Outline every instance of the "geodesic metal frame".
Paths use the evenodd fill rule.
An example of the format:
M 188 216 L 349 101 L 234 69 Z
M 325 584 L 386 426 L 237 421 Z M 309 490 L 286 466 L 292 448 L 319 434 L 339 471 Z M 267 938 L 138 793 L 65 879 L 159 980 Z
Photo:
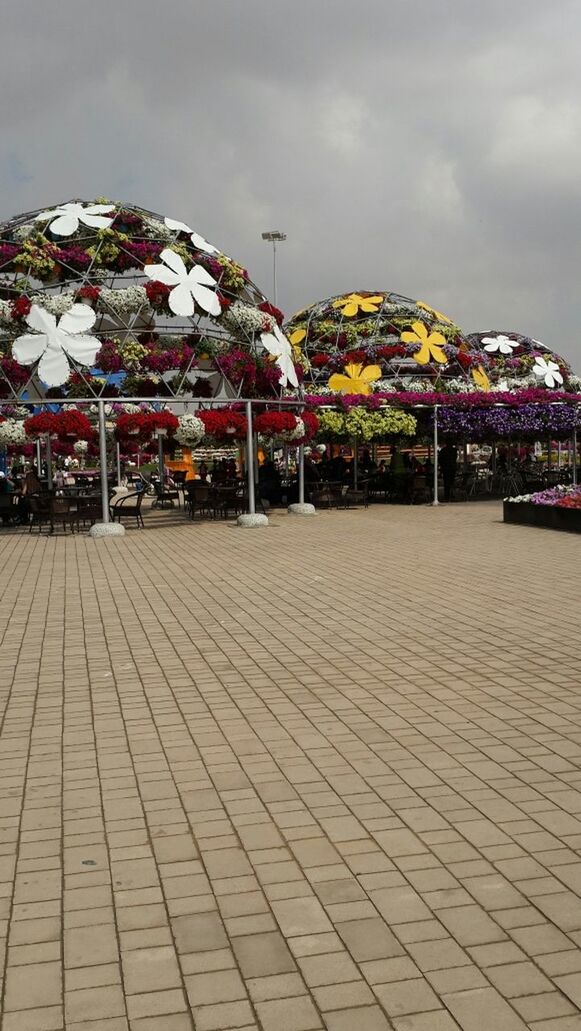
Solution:
M 567 361 L 540 341 L 520 333 L 512 331 L 490 330 L 468 334 L 467 340 L 473 352 L 481 354 L 485 362 L 491 383 L 495 386 L 504 385 L 506 390 L 515 390 L 527 388 L 544 388 L 577 391 L 581 385 L 579 378 L 573 375 L 571 367 Z
M 381 375 L 373 386 L 378 390 L 453 390 L 486 388 L 486 357 L 479 352 L 472 352 L 462 331 L 450 318 L 427 304 L 392 292 L 361 292 L 338 295 L 316 303 L 294 315 L 285 325 L 285 332 L 295 348 L 301 348 L 306 369 L 305 378 L 317 390 L 326 386 L 331 375 L 342 372 L 347 365 L 380 366 Z
M 16 216 L 0 225 L 0 397 L 74 400 L 75 396 L 111 397 L 137 395 L 177 397 L 277 397 L 295 376 L 291 349 L 280 329 L 282 316 L 248 277 L 247 271 L 185 224 L 130 203 L 71 201 L 49 210 L 40 209 Z M 31 327 L 65 352 L 71 374 L 64 383 L 43 383 L 43 354 L 25 363 L 21 355 L 36 350 Z M 79 360 L 81 346 L 65 350 L 77 322 L 81 337 L 92 317 L 78 306 L 91 308 L 94 316 L 89 335 L 99 341 L 94 363 Z M 16 345 L 19 361 L 14 358 L 14 344 L 24 336 L 29 343 Z M 40 318 L 32 307 L 45 312 Z

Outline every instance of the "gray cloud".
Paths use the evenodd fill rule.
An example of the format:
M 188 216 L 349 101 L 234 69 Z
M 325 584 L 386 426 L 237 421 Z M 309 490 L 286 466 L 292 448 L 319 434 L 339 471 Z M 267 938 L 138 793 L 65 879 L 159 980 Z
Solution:
M 74 196 L 123 198 L 188 221 L 243 263 L 266 292 L 271 292 L 270 251 L 260 238 L 262 229 L 282 228 L 289 236 L 280 250 L 279 301 L 288 313 L 327 295 L 360 288 L 389 289 L 419 297 L 454 316 L 467 330 L 506 328 L 528 333 L 567 355 L 580 369 L 578 297 L 581 193 L 581 71 L 577 54 L 581 14 L 577 0 L 485 0 L 350 0 L 99 0 L 60 0 L 55 4 L 23 0 L 5 7 L 0 52 L 0 81 L 4 99 L 0 138 L 1 215 L 5 216 Z

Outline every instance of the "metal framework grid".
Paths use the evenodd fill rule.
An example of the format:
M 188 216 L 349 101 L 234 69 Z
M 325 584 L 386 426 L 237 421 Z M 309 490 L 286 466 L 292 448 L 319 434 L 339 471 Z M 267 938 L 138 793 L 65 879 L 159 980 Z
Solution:
M 168 229 L 163 217 L 133 204 L 115 203 L 113 227 L 95 231 L 79 222 L 77 230 L 64 239 L 51 232 L 50 221 L 37 219 L 45 209 L 24 213 L 0 224 L 0 393 L 11 400 L 63 398 L 76 401 L 76 396 L 114 397 L 111 374 L 95 375 L 69 356 L 73 383 L 49 392 L 38 377 L 38 361 L 25 371 L 11 359 L 11 343 L 28 329 L 23 317 L 10 317 L 15 303 L 29 298 L 58 314 L 66 300 L 79 300 L 79 292 L 101 291 L 93 303 L 97 316 L 92 332 L 101 342 L 113 340 L 119 355 L 140 351 L 140 339 L 152 343 L 162 369 L 164 352 L 180 351 L 186 355 L 177 367 L 158 374 L 130 359 L 119 368 L 126 381 L 148 386 L 146 391 L 119 389 L 120 394 L 146 393 L 166 399 L 202 394 L 209 397 L 257 396 L 251 377 L 243 373 L 235 378 L 221 367 L 220 360 L 235 348 L 255 361 L 267 354 L 259 338 L 272 322 L 268 301 L 240 266 L 195 234 L 191 237 L 182 229 Z M 164 247 L 176 248 L 190 262 L 201 266 L 213 276 L 222 303 L 220 316 L 209 315 L 197 304 L 193 316 L 175 316 L 163 305 L 156 310 L 143 291 L 152 282 L 143 269 L 156 260 Z M 269 397 L 281 394 L 273 376 Z M 44 267 L 54 252 L 53 267 Z M 241 314 L 236 321 L 232 314 L 233 309 Z M 203 246 L 193 245 L 194 236 Z

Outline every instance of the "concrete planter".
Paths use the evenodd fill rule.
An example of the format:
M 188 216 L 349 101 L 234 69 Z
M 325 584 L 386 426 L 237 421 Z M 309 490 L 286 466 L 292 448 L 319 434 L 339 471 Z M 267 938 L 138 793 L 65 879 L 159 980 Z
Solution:
M 567 531 L 581 533 L 581 509 L 569 509 L 556 506 L 534 504 L 529 502 L 517 502 L 503 501 L 503 516 L 505 522 L 521 524 Z

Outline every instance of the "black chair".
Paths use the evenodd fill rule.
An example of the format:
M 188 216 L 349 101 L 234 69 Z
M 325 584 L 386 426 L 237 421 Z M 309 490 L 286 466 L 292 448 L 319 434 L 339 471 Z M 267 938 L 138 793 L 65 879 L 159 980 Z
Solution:
M 43 524 L 48 523 L 52 530 L 53 528 L 51 506 L 51 496 L 46 494 L 39 494 L 35 495 L 28 495 L 31 518 L 29 528 L 31 534 L 33 526 L 37 525 L 40 533 L 42 529 Z
M 211 496 L 212 489 L 209 484 L 198 481 L 192 481 L 196 485 L 188 486 L 186 491 L 187 495 L 186 506 L 191 518 L 194 519 L 196 511 L 200 512 L 200 516 L 204 514 L 208 516 L 212 515 L 214 506 Z
M 143 528 L 145 526 L 141 512 L 141 507 L 143 502 L 144 492 L 135 492 L 124 495 L 112 504 L 110 510 L 112 519 L 121 522 L 122 519 L 128 516 L 136 518 L 137 526 Z

